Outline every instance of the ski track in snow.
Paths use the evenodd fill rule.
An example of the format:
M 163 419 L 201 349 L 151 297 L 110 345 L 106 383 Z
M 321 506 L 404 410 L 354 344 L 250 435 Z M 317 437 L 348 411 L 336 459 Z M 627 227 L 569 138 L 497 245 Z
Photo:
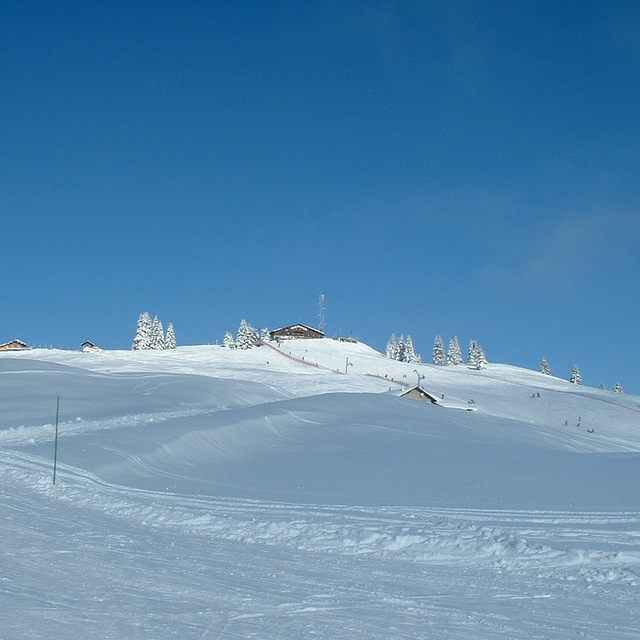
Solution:
M 23 521 L 25 536 L 14 541 L 15 564 L 7 564 L 0 581 L 0 628 L 12 629 L 7 638 L 54 637 L 81 638 L 366 638 L 370 639 L 447 637 L 461 640 L 524 638 L 635 638 L 640 627 L 637 587 L 640 576 L 640 516 L 636 513 L 591 513 L 383 507 L 374 508 L 292 504 L 247 500 L 202 498 L 122 487 L 103 482 L 86 471 L 60 466 L 57 486 L 52 486 L 50 463 L 21 451 L 0 450 L 0 477 L 4 496 L 0 534 L 11 517 L 13 534 Z M 47 548 L 19 549 L 20 540 L 29 540 L 34 503 L 39 507 L 40 524 L 56 534 Z M 24 574 L 38 576 L 45 565 L 56 590 L 52 592 L 34 576 L 30 593 L 12 592 L 12 583 L 25 583 Z M 25 627 L 14 622 L 16 605 Z M 37 499 L 25 501 L 24 488 Z
M 236 407 L 221 407 L 216 408 L 192 409 L 173 411 L 167 411 L 142 414 L 131 414 L 100 420 L 84 420 L 79 418 L 75 421 L 65 421 L 60 423 L 60 432 L 59 437 L 64 438 L 91 432 L 119 428 L 127 428 L 149 424 L 159 423 L 177 418 L 207 415 Z M 0 431 L 0 443 L 4 446 L 26 445 L 52 441 L 55 437 L 55 424 L 45 424 L 36 426 L 25 426 L 21 425 Z
M 435 564 L 456 561 L 508 570 L 516 570 L 534 566 L 555 571 L 566 570 L 566 579 L 608 580 L 640 585 L 640 515 L 636 513 L 564 513 L 537 511 L 501 511 L 392 507 L 368 508 L 288 504 L 243 500 L 200 498 L 120 487 L 104 482 L 92 474 L 68 467 L 59 469 L 59 487 L 52 486 L 47 462 L 24 453 L 0 451 L 2 466 L 12 472 L 0 472 L 3 483 L 17 480 L 51 497 L 90 507 L 120 518 L 134 519 L 147 525 L 173 527 L 212 538 L 355 556 L 368 555 Z

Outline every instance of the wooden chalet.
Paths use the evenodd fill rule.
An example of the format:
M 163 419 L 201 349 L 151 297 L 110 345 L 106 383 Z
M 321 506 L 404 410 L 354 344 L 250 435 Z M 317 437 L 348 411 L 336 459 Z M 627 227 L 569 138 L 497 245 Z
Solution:
M 400 394 L 400 397 L 405 397 L 415 399 L 434 404 L 437 404 L 437 400 L 434 396 L 418 386 L 409 389 Z
M 300 339 L 318 339 L 326 337 L 324 333 L 311 327 L 301 324 L 295 324 L 293 325 L 274 330 L 269 332 L 269 336 L 273 340 Z
M 99 348 L 95 346 L 92 342 L 88 341 L 84 341 L 81 346 L 81 350 L 84 352 L 88 352 L 99 351 Z
M 21 341 L 16 339 L 4 344 L 0 345 L 0 351 L 18 351 L 27 350 L 31 348 L 25 343 Z

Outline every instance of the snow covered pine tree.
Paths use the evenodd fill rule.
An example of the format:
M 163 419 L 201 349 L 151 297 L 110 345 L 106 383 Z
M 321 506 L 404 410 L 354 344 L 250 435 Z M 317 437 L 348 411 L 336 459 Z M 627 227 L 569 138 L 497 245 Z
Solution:
M 475 340 L 471 340 L 469 345 L 468 352 L 467 361 L 470 366 L 475 369 L 477 368 L 478 360 L 478 346 Z
M 447 357 L 445 351 L 443 339 L 439 334 L 435 337 L 432 355 L 432 363 L 436 365 L 447 365 Z
M 132 346 L 132 350 L 141 350 L 150 349 L 149 345 L 152 322 L 148 312 L 144 312 L 140 314 L 137 324 L 136 334 L 135 335 Z
M 545 358 L 542 358 L 539 368 L 539 372 L 545 375 L 551 375 L 551 370 L 549 365 Z
M 162 324 L 156 315 L 151 325 L 151 329 L 149 343 L 149 349 L 160 350 L 164 349 L 164 334 Z
M 416 355 L 411 336 L 409 334 L 405 342 L 404 357 L 404 361 L 410 363 L 421 363 L 421 358 L 417 353 Z
M 401 362 L 405 362 L 406 351 L 406 347 L 404 335 L 402 333 L 398 339 L 396 355 L 396 360 Z
M 242 318 L 237 334 L 236 341 L 236 348 L 243 349 L 249 349 L 253 347 L 259 339 L 258 331 L 252 327 Z
M 576 365 L 573 365 L 569 382 L 580 385 L 582 384 L 581 375 Z
M 482 348 L 475 340 L 472 340 L 469 345 L 468 358 L 468 362 L 472 368 L 479 370 L 486 369 L 487 363 L 486 357 Z
M 392 334 L 387 344 L 386 349 L 386 356 L 387 358 L 396 360 L 398 351 L 398 343 L 395 334 Z
M 386 348 L 386 357 L 392 359 L 402 362 L 417 363 L 421 363 L 421 357 L 417 354 L 415 352 L 411 336 L 407 335 L 406 341 L 403 334 L 397 340 L 395 334 L 392 334 Z
M 164 341 L 164 349 L 176 349 L 176 342 L 174 328 L 172 323 L 169 323 Z
M 487 359 L 485 353 L 483 349 L 480 345 L 477 345 L 478 351 L 476 369 L 481 370 L 486 369 L 488 364 Z
M 462 353 L 458 338 L 456 335 L 454 338 L 450 340 L 448 348 L 447 360 L 447 364 L 452 365 L 458 365 L 463 363 Z

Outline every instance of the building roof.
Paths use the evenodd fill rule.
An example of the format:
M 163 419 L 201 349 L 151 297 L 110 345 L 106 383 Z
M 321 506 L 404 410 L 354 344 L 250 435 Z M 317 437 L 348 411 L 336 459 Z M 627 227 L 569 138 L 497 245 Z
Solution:
M 324 333 L 318 329 L 299 323 L 279 328 L 269 332 L 270 334 L 274 334 L 279 332 L 288 331 L 298 328 L 315 333 L 324 337 Z
M 16 350 L 29 349 L 28 344 L 16 339 L 9 342 L 0 345 L 0 350 Z
M 414 386 L 400 394 L 400 397 L 411 395 L 412 396 L 422 397 L 424 399 L 435 404 L 435 403 L 439 402 L 436 397 L 425 390 L 418 386 Z

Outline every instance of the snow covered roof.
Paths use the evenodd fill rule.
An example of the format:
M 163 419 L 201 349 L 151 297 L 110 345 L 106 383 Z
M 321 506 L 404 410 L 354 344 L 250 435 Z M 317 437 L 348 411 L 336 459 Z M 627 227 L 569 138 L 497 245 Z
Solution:
M 28 345 L 21 341 L 16 339 L 4 344 L 0 345 L 0 350 L 20 350 L 29 349 Z
M 414 386 L 400 394 L 400 397 L 408 396 L 409 397 L 425 401 L 428 401 L 435 404 L 438 400 L 434 396 L 418 386 Z
M 319 330 L 300 323 L 276 329 L 268 333 L 272 336 L 287 337 L 287 336 L 294 337 L 309 337 L 310 335 L 314 337 L 324 337 L 324 333 Z

